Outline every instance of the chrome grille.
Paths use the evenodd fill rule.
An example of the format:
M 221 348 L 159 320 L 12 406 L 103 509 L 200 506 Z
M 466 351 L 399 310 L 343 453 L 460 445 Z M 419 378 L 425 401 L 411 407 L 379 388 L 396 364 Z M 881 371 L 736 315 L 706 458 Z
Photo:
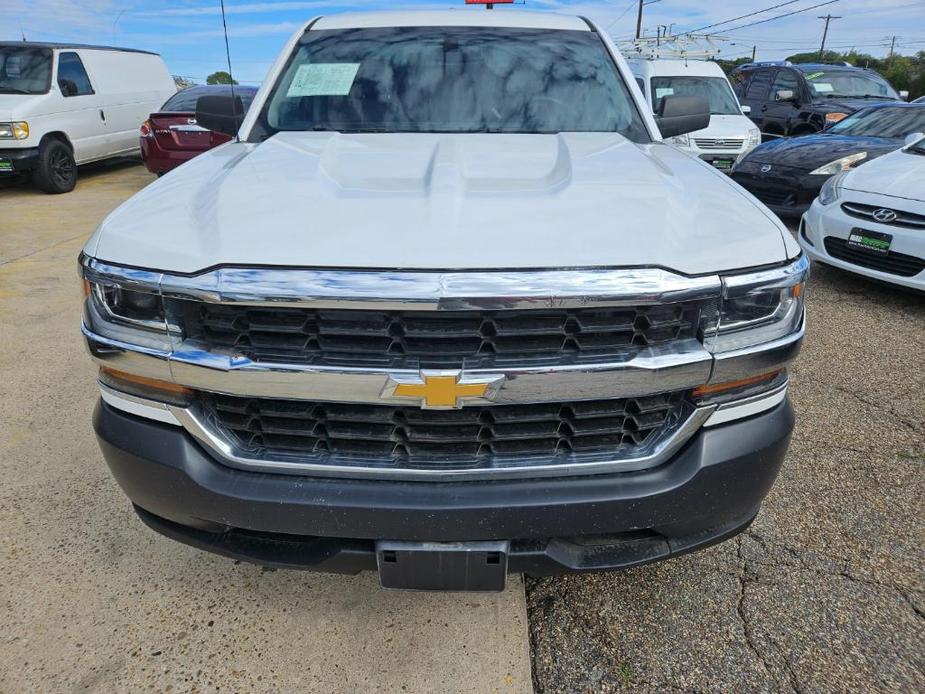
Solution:
M 744 139 L 738 138 L 695 138 L 694 141 L 697 147 L 701 149 L 740 149 L 744 144 Z
M 678 422 L 685 407 L 684 393 L 679 392 L 633 398 L 541 404 L 487 406 L 441 411 L 403 407 L 252 398 L 202 393 L 199 398 L 207 420 L 242 453 L 281 459 L 294 455 L 307 462 L 347 465 L 351 463 L 397 468 L 474 469 L 497 466 L 500 461 L 542 458 L 559 462 L 570 462 L 596 455 L 629 457 L 658 441 L 661 432 Z
M 875 222 L 879 224 L 883 224 L 921 230 L 925 230 L 925 215 L 916 214 L 875 205 L 870 205 L 851 202 L 846 202 L 841 205 L 842 210 L 847 214 L 857 218 Z M 887 222 L 877 220 L 874 216 L 874 212 L 885 209 L 894 212 L 896 216 L 894 220 Z
M 612 355 L 630 348 L 653 346 L 697 336 L 701 306 L 695 302 L 636 307 L 502 311 L 414 311 L 330 310 L 296 307 L 267 307 L 195 303 L 186 308 L 186 333 L 210 351 L 231 351 L 262 362 L 318 362 L 396 366 L 412 359 L 422 367 L 459 367 L 464 360 L 503 361 Z

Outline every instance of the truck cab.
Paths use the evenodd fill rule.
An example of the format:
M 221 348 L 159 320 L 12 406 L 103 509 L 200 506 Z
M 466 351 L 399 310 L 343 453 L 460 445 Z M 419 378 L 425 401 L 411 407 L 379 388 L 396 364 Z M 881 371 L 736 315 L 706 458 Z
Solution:
M 79 165 L 108 158 L 136 154 L 139 150 L 137 133 L 140 124 L 177 89 L 160 56 L 136 50 L 62 43 L 0 42 L 0 177 L 29 173 L 39 188 L 48 193 L 68 193 L 76 184 Z
M 711 118 L 705 99 L 665 94 L 654 116 L 625 61 L 601 27 L 582 18 L 533 12 L 417 11 L 320 16 L 302 25 L 285 46 L 241 123 L 233 97 L 201 98 L 195 115 L 200 126 L 236 136 L 154 182 L 109 215 L 78 258 L 85 293 L 81 331 L 99 371 L 100 396 L 93 420 L 103 456 L 143 522 L 168 537 L 229 557 L 273 566 L 349 573 L 377 570 L 382 586 L 401 589 L 500 590 L 509 571 L 545 574 L 622 568 L 676 556 L 732 537 L 752 523 L 783 462 L 794 423 L 786 370 L 802 345 L 807 261 L 785 226 L 726 176 L 661 139 L 706 128 Z

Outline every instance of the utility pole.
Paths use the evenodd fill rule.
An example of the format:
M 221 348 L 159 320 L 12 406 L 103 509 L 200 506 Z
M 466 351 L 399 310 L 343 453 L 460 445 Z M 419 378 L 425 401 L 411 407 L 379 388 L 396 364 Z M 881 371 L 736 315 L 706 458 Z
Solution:
M 891 64 L 894 52 L 894 48 L 896 39 L 897 37 L 893 34 L 891 41 L 889 53 L 888 60 Z
M 757 46 L 753 45 L 752 55 L 751 62 L 754 63 L 756 59 L 756 54 Z
M 638 9 L 636 31 L 636 37 L 637 39 L 641 37 L 642 29 L 642 23 L 643 7 L 646 5 L 652 4 L 661 0 L 639 0 L 638 5 Z
M 819 54 L 819 61 L 820 63 L 824 61 L 824 49 L 828 30 L 830 21 L 834 19 L 839 19 L 843 17 L 839 16 L 832 16 L 830 13 L 825 16 L 818 16 L 817 18 L 825 20 L 825 24 L 823 36 Z

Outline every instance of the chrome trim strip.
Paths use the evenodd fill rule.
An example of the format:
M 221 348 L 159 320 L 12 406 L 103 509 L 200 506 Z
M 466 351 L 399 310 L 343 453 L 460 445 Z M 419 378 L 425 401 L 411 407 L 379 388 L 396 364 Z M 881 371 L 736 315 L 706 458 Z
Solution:
M 234 304 L 392 310 L 462 310 L 562 308 L 660 304 L 720 297 L 722 286 L 719 276 L 687 277 L 659 268 L 546 270 L 524 271 L 430 271 L 328 270 L 220 267 L 191 277 L 125 268 L 83 256 L 84 276 L 94 281 L 114 281 L 124 279 L 134 286 L 160 292 L 166 297 Z
M 497 461 L 497 468 L 427 470 L 418 468 L 395 468 L 367 465 L 358 460 L 357 464 L 333 464 L 310 462 L 297 456 L 271 459 L 255 456 L 240 450 L 212 428 L 203 414 L 195 408 L 170 407 L 171 411 L 187 431 L 217 456 L 221 462 L 231 467 L 251 471 L 326 477 L 372 478 L 378 479 L 428 481 L 457 481 L 571 476 L 636 471 L 656 466 L 666 461 L 697 432 L 714 411 L 716 406 L 693 408 L 687 418 L 679 422 L 640 456 L 619 460 L 600 456 L 587 462 L 573 461 L 557 463 L 543 463 L 543 459 L 520 457 Z
M 799 330 L 777 340 L 758 344 L 741 349 L 712 355 L 714 360 L 713 371 L 708 383 L 717 383 L 735 380 L 771 371 L 785 366 L 796 358 L 801 348 L 806 326 L 805 313 Z
M 786 398 L 789 384 L 786 382 L 772 391 L 762 393 L 741 400 L 720 405 L 717 409 L 703 424 L 704 428 L 710 427 L 763 412 L 776 406 Z
M 284 364 L 255 362 L 243 357 L 224 356 L 184 345 L 172 354 L 150 350 L 145 354 L 130 346 L 92 332 L 84 325 L 81 329 L 88 341 L 91 356 L 100 363 L 113 368 L 171 381 L 199 390 L 246 396 L 381 404 L 388 401 L 405 403 L 404 399 L 382 397 L 390 381 L 419 379 L 420 371 L 416 369 L 365 368 L 301 364 Z M 492 393 L 494 404 L 601 399 L 637 396 L 693 388 L 709 380 L 714 357 L 697 341 L 692 339 L 667 345 L 644 349 L 623 361 L 616 361 L 544 365 L 518 365 L 490 368 L 462 369 L 461 380 L 504 381 Z
M 167 404 L 160 402 L 143 398 L 115 390 L 98 381 L 98 385 L 102 399 L 108 404 L 117 409 L 139 416 L 177 426 L 183 426 L 176 417 Z

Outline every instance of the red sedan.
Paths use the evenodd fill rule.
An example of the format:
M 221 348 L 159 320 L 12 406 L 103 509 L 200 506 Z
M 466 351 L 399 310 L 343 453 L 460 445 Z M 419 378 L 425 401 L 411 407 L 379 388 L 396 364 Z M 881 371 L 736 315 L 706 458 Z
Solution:
M 201 153 L 226 142 L 232 138 L 224 134 L 207 130 L 196 124 L 195 113 L 198 99 L 203 96 L 230 95 L 230 85 L 207 85 L 187 88 L 173 95 L 158 112 L 154 113 L 140 127 L 140 137 L 142 158 L 148 170 L 160 176 Z M 256 88 L 235 85 L 234 94 L 240 97 L 246 113 L 256 93 Z

